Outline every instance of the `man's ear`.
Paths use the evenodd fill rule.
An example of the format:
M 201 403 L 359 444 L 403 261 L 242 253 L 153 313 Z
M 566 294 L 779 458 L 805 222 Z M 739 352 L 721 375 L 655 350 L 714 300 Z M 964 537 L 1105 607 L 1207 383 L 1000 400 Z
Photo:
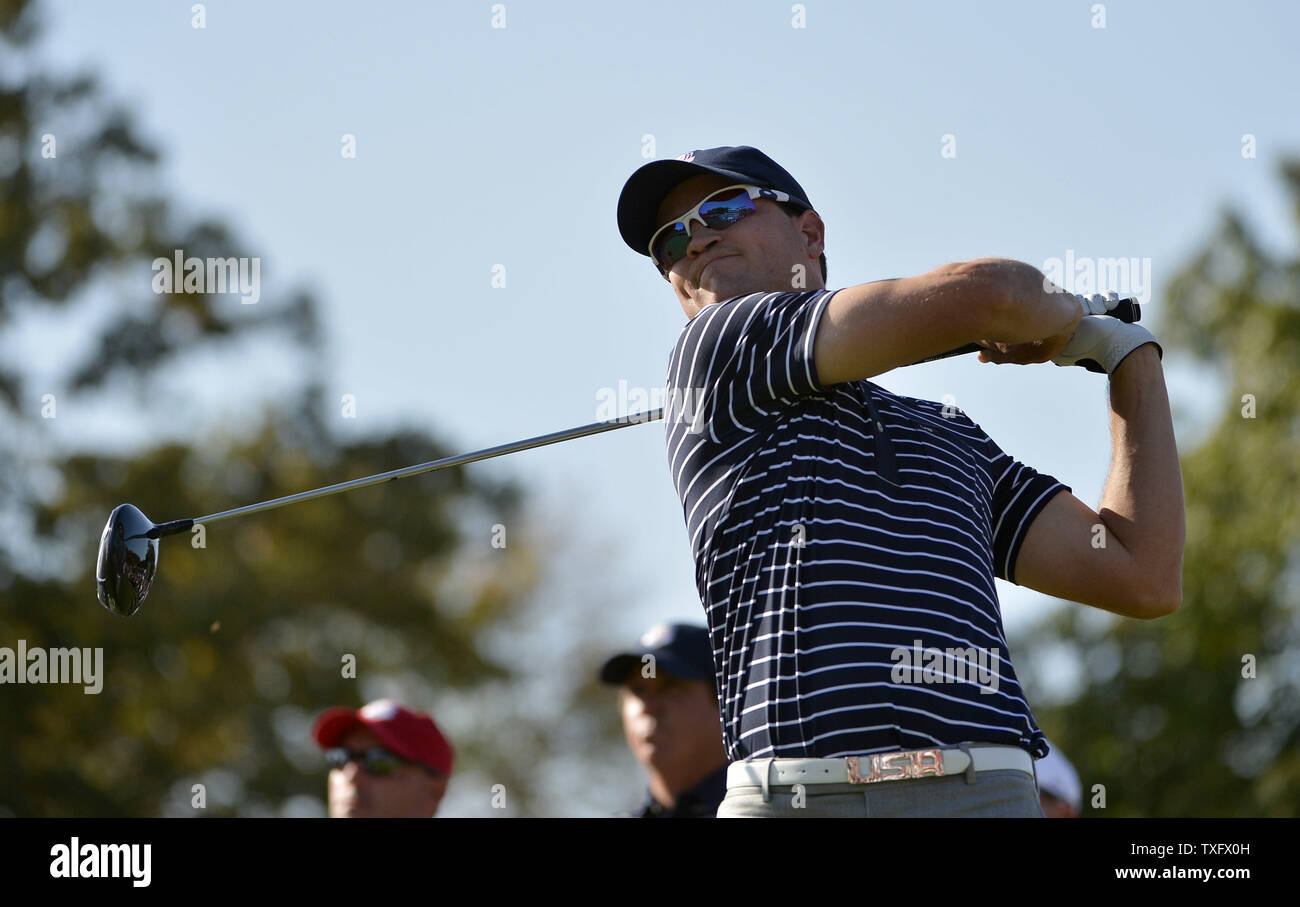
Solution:
M 798 221 L 798 227 L 802 235 L 811 258 L 816 259 L 825 251 L 825 223 L 814 210 L 809 209 L 802 214 Z

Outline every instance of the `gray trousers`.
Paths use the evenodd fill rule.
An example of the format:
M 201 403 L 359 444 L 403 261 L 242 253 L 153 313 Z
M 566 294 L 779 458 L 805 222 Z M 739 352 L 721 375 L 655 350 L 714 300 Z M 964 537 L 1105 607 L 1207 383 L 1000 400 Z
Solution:
M 1035 779 L 1022 771 L 1007 769 L 974 773 L 975 783 L 968 783 L 965 774 L 866 784 L 812 784 L 802 786 L 802 794 L 790 785 L 770 786 L 770 800 L 766 803 L 760 786 L 729 788 L 717 814 L 718 818 L 937 818 L 942 817 L 1043 818 Z

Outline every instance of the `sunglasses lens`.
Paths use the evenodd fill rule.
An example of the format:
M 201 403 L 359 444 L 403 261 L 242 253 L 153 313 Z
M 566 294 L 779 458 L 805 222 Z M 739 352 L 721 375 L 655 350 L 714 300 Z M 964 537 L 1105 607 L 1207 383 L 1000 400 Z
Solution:
M 746 189 L 736 188 L 709 198 L 698 207 L 699 215 L 707 227 L 714 230 L 724 230 L 758 210 Z M 662 270 L 667 271 L 686 255 L 690 240 L 684 224 L 676 223 L 663 230 L 656 238 L 653 250 L 654 259 Z
M 353 752 L 341 747 L 327 750 L 325 756 L 328 765 L 333 769 L 344 769 L 350 761 L 357 761 L 367 773 L 380 777 L 394 774 L 401 762 L 384 748 L 374 748 L 361 752 Z
M 363 763 L 367 772 L 373 775 L 382 777 L 390 775 L 397 770 L 399 764 L 398 760 L 382 749 L 373 749 L 367 752 Z
M 659 235 L 656 239 L 654 250 L 654 256 L 655 260 L 663 270 L 667 270 L 685 255 L 690 239 L 683 224 L 674 224 Z
M 727 228 L 757 210 L 747 191 L 741 189 L 728 196 L 709 200 L 701 205 L 700 213 L 706 224 L 712 229 L 719 230 Z

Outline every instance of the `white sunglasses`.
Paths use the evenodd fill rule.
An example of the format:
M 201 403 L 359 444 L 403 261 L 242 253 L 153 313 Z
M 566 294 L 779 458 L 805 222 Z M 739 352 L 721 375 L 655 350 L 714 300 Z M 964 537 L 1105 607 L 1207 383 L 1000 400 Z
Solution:
M 758 211 L 753 199 L 761 197 L 778 202 L 797 202 L 789 194 L 776 190 L 744 184 L 738 184 L 717 190 L 709 195 L 686 214 L 660 227 L 653 235 L 648 246 L 649 254 L 662 273 L 666 274 L 676 262 L 685 257 L 691 234 L 691 221 L 697 221 L 713 230 L 723 230 Z

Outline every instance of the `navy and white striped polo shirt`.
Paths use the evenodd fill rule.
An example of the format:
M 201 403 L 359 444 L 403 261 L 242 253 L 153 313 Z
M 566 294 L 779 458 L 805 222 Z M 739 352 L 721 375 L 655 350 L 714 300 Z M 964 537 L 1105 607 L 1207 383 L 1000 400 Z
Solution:
M 812 353 L 817 325 L 832 291 L 751 294 L 708 306 L 686 325 L 672 354 L 668 378 L 667 444 L 673 479 L 681 499 L 713 649 L 726 749 L 731 761 L 763 757 L 829 757 L 974 742 L 1021 746 L 1040 758 L 1048 752 L 1010 662 L 994 578 L 1013 580 L 1015 558 L 1030 524 L 1051 497 L 1068 486 L 1013 459 L 956 407 L 894 394 L 867 380 L 824 387 L 818 381 Z

